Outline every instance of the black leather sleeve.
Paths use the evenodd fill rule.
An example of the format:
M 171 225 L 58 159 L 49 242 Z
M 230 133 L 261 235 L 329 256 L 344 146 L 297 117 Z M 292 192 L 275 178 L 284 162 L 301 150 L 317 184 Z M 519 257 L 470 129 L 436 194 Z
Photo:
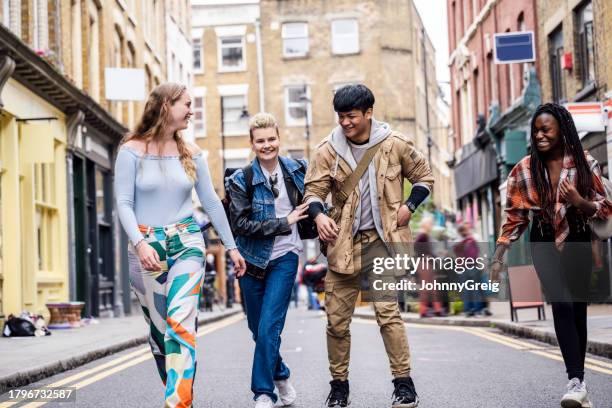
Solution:
M 237 235 L 253 238 L 268 238 L 280 235 L 289 235 L 291 232 L 291 228 L 287 221 L 287 217 L 277 218 L 273 218 L 262 221 L 255 221 L 250 219 L 252 211 L 251 203 L 246 192 L 236 182 L 229 182 L 229 192 L 231 200 L 230 207 L 230 220 L 233 231 Z

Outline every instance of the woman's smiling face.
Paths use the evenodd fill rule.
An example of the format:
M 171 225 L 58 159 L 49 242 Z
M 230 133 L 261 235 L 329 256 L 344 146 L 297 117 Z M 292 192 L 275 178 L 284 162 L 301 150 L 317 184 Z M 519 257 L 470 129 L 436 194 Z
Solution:
M 170 106 L 169 113 L 169 117 L 170 121 L 169 126 L 177 130 L 183 130 L 187 128 L 189 123 L 189 120 L 193 114 L 193 112 L 191 109 L 191 99 L 189 93 L 185 90 L 177 101 Z
M 546 113 L 541 113 L 536 119 L 534 125 L 534 144 L 538 151 L 542 153 L 546 153 L 562 147 L 563 143 L 562 137 L 559 129 L 559 125 L 556 119 L 553 115 Z

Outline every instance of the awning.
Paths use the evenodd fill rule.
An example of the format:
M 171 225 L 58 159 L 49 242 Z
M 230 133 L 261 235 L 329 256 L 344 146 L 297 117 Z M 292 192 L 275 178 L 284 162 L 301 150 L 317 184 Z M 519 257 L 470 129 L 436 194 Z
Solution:
M 474 191 L 488 184 L 498 178 L 498 169 L 496 161 L 496 152 L 493 146 L 489 142 L 483 149 L 479 149 L 474 143 L 469 143 L 463 147 L 461 158 L 459 162 L 454 168 L 454 176 L 456 195 L 457 200 Z

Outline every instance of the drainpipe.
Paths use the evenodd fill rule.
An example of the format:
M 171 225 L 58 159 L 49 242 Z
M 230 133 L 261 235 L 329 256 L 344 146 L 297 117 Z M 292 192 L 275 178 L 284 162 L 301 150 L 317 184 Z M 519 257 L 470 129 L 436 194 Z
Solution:
M 258 18 L 255 23 L 256 35 L 256 48 L 257 52 L 258 74 L 259 100 L 259 111 L 264 113 L 265 109 L 265 96 L 264 83 L 263 62 L 261 40 L 261 22 Z
M 67 124 L 67 138 L 68 142 L 66 159 L 67 173 L 68 225 L 68 230 L 69 244 L 68 248 L 69 256 L 69 298 L 72 302 L 77 300 L 77 292 L 76 285 L 77 281 L 76 270 L 76 237 L 75 226 L 74 203 L 73 166 L 73 151 L 75 143 L 79 133 L 79 129 L 84 120 L 85 115 L 82 110 L 78 110 L 68 117 Z

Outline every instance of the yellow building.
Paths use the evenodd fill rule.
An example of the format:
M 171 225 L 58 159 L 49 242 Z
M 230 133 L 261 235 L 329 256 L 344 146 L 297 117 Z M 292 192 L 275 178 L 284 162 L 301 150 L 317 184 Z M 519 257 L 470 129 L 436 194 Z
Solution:
M 0 174 L 2 254 L 0 278 L 2 285 L 0 310 L 5 313 L 17 313 L 23 310 L 39 313 L 45 313 L 45 302 L 67 300 L 68 290 L 66 207 L 66 172 L 65 161 L 66 127 L 65 114 L 13 79 L 9 79 L 3 88 L 2 97 L 3 106 L 0 124 L 0 151 L 1 163 Z M 30 118 L 50 118 L 56 118 L 50 121 L 23 121 Z
M 69 301 L 70 284 L 69 273 L 69 202 L 67 194 L 70 169 L 67 165 L 67 149 L 72 149 L 84 130 L 104 134 L 111 138 L 118 138 L 125 129 L 96 102 L 77 88 L 61 72 L 60 46 L 61 40 L 56 22 L 61 1 L 3 2 L 0 12 L 2 18 L 0 28 L 0 248 L 0 317 L 25 310 L 47 315 L 46 302 Z
M 86 116 L 74 116 L 74 143 L 68 147 L 67 161 L 69 169 L 68 200 L 70 299 L 85 302 L 85 314 L 96 316 L 112 316 L 130 312 L 132 302 L 127 272 L 127 240 L 113 211 L 114 199 L 112 184 L 114 159 L 124 131 L 133 129 L 144 107 L 144 101 L 129 100 L 119 101 L 106 98 L 105 68 L 144 69 L 145 90 L 147 94 L 157 85 L 169 78 L 188 85 L 191 80 L 191 48 L 189 44 L 188 0 L 157 1 L 119 0 L 58 1 L 61 30 L 61 62 L 63 73 L 76 87 L 89 96 L 100 108 L 99 115 L 103 121 L 117 122 L 124 126 L 122 131 L 106 132 L 88 124 Z

